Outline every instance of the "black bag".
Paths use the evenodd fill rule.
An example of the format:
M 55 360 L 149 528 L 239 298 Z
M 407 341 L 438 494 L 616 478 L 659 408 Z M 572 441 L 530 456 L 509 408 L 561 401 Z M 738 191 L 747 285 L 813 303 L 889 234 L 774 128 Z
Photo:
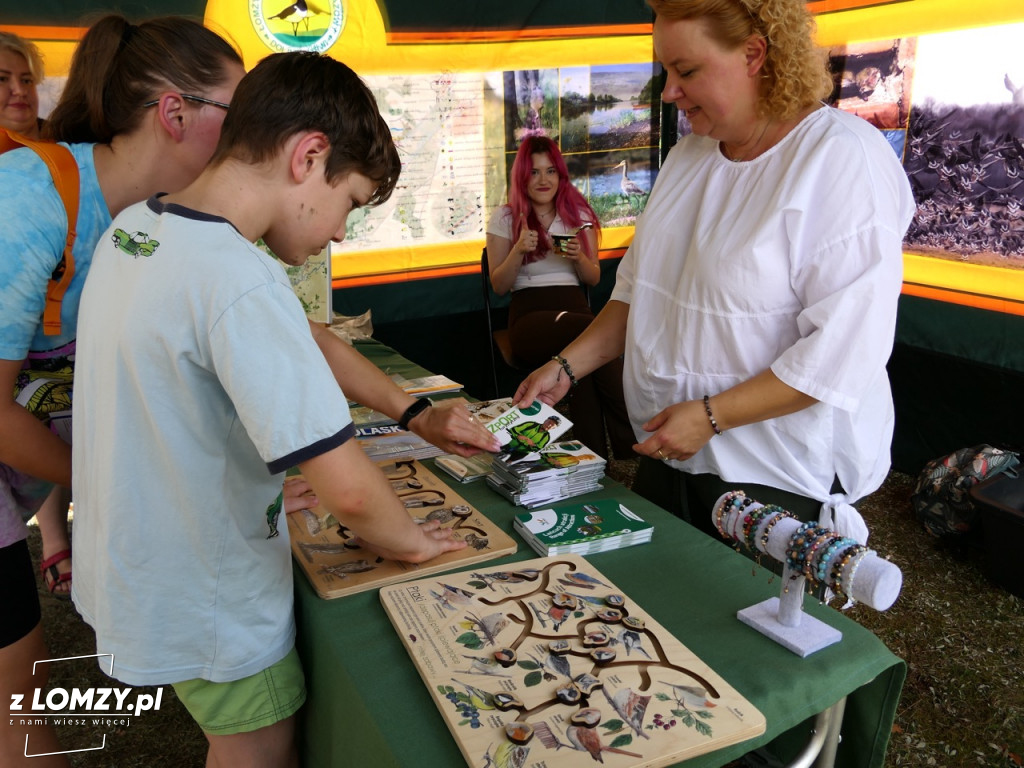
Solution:
M 920 474 L 911 499 L 916 516 L 930 534 L 952 544 L 959 539 L 962 546 L 981 531 L 981 514 L 974 504 L 970 494 L 971 487 L 983 480 L 1002 472 L 1013 474 L 1020 461 L 1016 453 L 984 444 L 960 449 L 948 455 L 928 462 Z

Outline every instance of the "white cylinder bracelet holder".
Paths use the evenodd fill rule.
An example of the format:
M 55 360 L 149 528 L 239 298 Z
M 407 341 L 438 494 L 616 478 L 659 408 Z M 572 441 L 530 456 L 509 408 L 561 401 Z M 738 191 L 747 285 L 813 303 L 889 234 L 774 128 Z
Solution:
M 774 597 L 739 611 L 737 616 L 741 620 L 803 658 L 841 640 L 843 634 L 833 627 L 803 612 L 805 576 L 786 565 L 788 547 L 801 522 L 793 517 L 783 517 L 775 521 L 765 537 L 764 530 L 776 515 L 769 514 L 760 520 L 745 540 L 742 532 L 745 515 L 765 506 L 753 500 L 744 508 L 732 507 L 720 515 L 719 507 L 730 499 L 735 499 L 742 492 L 731 492 L 721 496 L 712 511 L 712 517 L 723 532 L 745 546 L 752 541 L 757 550 L 784 564 L 780 597 Z M 902 573 L 896 565 L 878 556 L 874 550 L 867 550 L 864 554 L 850 559 L 839 571 L 843 594 L 850 599 L 880 611 L 888 609 L 896 601 L 902 586 Z M 830 575 L 843 553 L 841 548 L 832 553 L 823 571 Z M 833 586 L 832 579 L 826 575 L 826 586 Z

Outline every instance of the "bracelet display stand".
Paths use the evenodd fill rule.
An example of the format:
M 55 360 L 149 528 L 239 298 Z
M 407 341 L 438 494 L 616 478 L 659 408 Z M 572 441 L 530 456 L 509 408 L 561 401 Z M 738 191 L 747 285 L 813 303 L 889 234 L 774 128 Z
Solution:
M 802 523 L 785 510 L 774 506 L 766 506 L 746 497 L 742 491 L 732 491 L 719 498 L 711 512 L 716 526 L 725 539 L 736 546 L 763 553 L 784 564 L 781 594 L 739 611 L 737 615 L 740 620 L 802 657 L 806 657 L 841 640 L 842 632 L 802 611 L 806 583 L 822 584 L 853 601 L 862 603 L 880 611 L 888 609 L 896 600 L 902 585 L 902 573 L 896 565 L 878 556 L 876 552 L 815 523 Z

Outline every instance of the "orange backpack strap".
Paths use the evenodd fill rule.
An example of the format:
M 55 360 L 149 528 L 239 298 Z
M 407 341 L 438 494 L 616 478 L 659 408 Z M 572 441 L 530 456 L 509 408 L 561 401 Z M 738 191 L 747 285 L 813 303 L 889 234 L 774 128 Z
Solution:
M 48 283 L 43 319 L 44 335 L 59 335 L 61 331 L 61 306 L 63 298 L 74 276 L 75 268 L 72 250 L 76 235 L 77 214 L 79 207 L 80 183 L 77 162 L 69 149 L 56 143 L 31 140 L 14 132 L 0 129 L 0 154 L 21 145 L 36 152 L 48 166 L 64 206 L 68 222 L 68 229 L 63 254 Z

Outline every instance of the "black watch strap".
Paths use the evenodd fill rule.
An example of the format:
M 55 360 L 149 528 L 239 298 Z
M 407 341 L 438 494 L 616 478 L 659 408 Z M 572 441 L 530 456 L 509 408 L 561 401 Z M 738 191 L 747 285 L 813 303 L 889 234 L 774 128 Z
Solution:
M 432 402 L 426 397 L 419 399 L 408 407 L 399 419 L 398 424 L 401 429 L 408 430 L 410 421 L 427 408 L 432 406 Z

